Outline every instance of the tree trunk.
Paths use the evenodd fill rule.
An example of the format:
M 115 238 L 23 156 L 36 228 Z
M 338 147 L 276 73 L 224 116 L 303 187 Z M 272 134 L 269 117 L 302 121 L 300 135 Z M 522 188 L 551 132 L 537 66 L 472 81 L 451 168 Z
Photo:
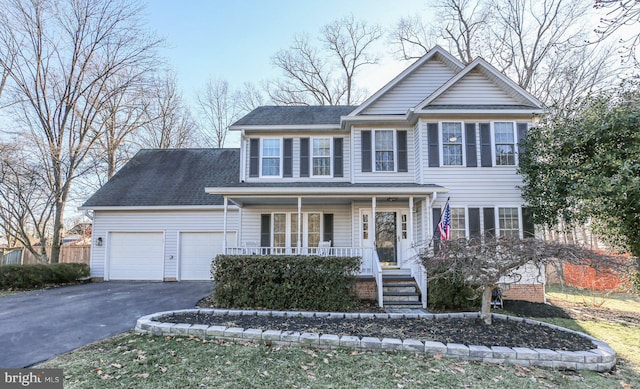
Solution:
M 494 286 L 488 286 L 484 288 L 482 296 L 481 317 L 484 321 L 488 325 L 492 324 L 491 309 L 492 291 L 493 293 Z
M 53 229 L 53 235 L 51 245 L 51 254 L 50 263 L 58 263 L 60 255 L 60 249 L 62 241 L 63 216 L 64 212 L 64 201 L 59 198 L 56 202 L 55 207 Z

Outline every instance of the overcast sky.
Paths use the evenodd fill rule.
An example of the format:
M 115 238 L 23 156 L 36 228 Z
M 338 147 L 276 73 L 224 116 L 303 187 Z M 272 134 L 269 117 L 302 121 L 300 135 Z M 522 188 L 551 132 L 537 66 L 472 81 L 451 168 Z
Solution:
M 149 0 L 148 5 L 148 26 L 166 40 L 167 48 L 161 53 L 167 58 L 171 67 L 176 71 L 185 97 L 192 101 L 194 93 L 212 76 L 228 80 L 232 87 L 239 87 L 245 82 L 252 82 L 259 85 L 263 80 L 272 79 L 279 75 L 270 62 L 271 56 L 279 50 L 288 48 L 296 34 L 306 33 L 315 38 L 323 25 L 352 13 L 370 23 L 378 23 L 386 29 L 394 25 L 401 17 L 417 13 L 423 15 L 428 12 L 423 0 L 249 0 L 224 0 L 199 1 Z M 410 63 L 406 61 L 395 61 L 389 53 L 386 34 L 377 49 L 387 58 L 377 66 L 365 68 L 359 79 L 360 85 L 373 93 L 389 81 Z

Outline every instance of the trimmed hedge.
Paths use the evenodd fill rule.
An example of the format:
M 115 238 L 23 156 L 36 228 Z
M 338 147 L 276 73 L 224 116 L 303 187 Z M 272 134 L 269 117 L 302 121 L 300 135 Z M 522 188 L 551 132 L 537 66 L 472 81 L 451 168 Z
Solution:
M 245 308 L 281 310 L 342 311 L 352 308 L 358 301 L 355 290 L 360 262 L 360 257 L 289 256 L 252 255 L 218 255 L 212 263 L 212 276 L 214 283 L 213 297 L 216 305 L 222 308 Z
M 54 285 L 71 283 L 90 275 L 89 265 L 81 263 L 58 263 L 56 264 L 11 265 L 0 266 L 0 290 L 30 289 L 43 287 L 49 285 Z

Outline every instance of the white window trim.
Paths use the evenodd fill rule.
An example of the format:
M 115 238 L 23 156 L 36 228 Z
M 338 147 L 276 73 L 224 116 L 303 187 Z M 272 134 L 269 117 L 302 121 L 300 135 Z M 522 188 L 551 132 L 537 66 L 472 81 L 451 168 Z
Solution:
M 310 142 L 310 148 L 309 152 L 310 156 L 309 161 L 309 172 L 310 177 L 319 178 L 326 178 L 333 177 L 334 165 L 333 167 L 334 161 L 333 137 L 332 136 L 328 137 L 311 137 Z M 313 141 L 321 139 L 329 139 L 330 144 L 329 145 L 329 150 L 330 170 L 328 175 L 313 175 L 313 162 L 314 158 L 313 151 Z M 316 158 L 321 158 L 320 156 Z
M 513 168 L 518 166 L 519 162 L 517 148 L 518 143 L 517 140 L 517 122 L 508 120 L 497 120 L 491 122 L 491 129 L 492 161 L 492 166 L 500 168 Z M 512 126 L 514 138 L 514 165 L 498 165 L 496 159 L 496 154 L 495 123 L 512 123 Z
M 465 123 L 460 121 L 438 121 L 439 153 L 440 162 L 439 160 L 440 167 L 451 168 L 457 168 L 466 166 L 466 144 Z M 462 156 L 462 163 L 459 165 L 444 165 L 444 152 L 443 129 L 443 123 L 460 123 L 461 127 L 461 136 L 462 144 L 461 142 Z
M 259 170 L 259 178 L 283 178 L 283 161 L 284 159 L 283 138 L 265 137 L 267 138 L 260 138 L 260 147 Z M 279 166 L 279 175 L 263 175 L 263 159 L 265 158 L 263 155 L 263 144 L 264 140 L 278 140 L 280 145 Z M 269 158 L 276 158 L 274 157 L 266 157 Z
M 275 219 L 274 214 L 285 214 L 285 244 L 284 248 L 295 248 L 298 246 L 293 246 L 291 238 L 292 230 L 292 215 L 297 215 L 297 212 L 283 211 L 275 211 L 271 213 L 270 228 L 270 243 L 271 247 L 275 247 L 274 244 Z M 320 227 L 319 225 L 320 242 L 322 242 L 324 231 L 324 212 L 320 211 L 301 212 L 302 220 L 301 224 L 302 230 L 301 236 L 302 240 L 301 248 L 308 247 L 308 214 L 320 214 Z
M 372 130 L 371 148 L 372 160 L 372 172 L 377 173 L 392 173 L 397 172 L 398 164 L 397 138 L 397 129 L 385 128 L 376 128 Z M 376 170 L 376 133 L 379 131 L 391 131 L 393 135 L 392 134 L 393 150 L 393 160 L 394 170 Z
M 518 204 L 502 204 L 494 207 L 494 219 L 496 235 L 497 237 L 501 236 L 500 226 L 500 222 L 499 209 L 504 208 L 516 208 L 518 215 L 518 235 L 521 240 L 523 237 L 523 230 L 522 209 L 522 205 Z

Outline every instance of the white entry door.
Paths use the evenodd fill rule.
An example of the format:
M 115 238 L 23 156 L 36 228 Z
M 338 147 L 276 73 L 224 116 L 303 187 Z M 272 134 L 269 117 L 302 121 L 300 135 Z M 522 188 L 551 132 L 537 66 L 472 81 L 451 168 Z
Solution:
M 211 263 L 213 258 L 222 253 L 223 247 L 223 232 L 184 232 L 180 234 L 180 280 L 211 280 Z M 227 243 L 235 242 L 236 237 L 235 232 L 227 232 Z
M 380 261 L 386 265 L 391 266 L 401 266 L 405 258 L 404 257 L 409 246 L 410 235 L 408 230 L 409 226 L 408 220 L 409 214 L 408 210 L 400 209 L 393 209 L 377 208 L 374 220 L 371 209 L 362 209 L 360 213 L 360 228 L 361 240 L 364 248 L 374 248 Z

